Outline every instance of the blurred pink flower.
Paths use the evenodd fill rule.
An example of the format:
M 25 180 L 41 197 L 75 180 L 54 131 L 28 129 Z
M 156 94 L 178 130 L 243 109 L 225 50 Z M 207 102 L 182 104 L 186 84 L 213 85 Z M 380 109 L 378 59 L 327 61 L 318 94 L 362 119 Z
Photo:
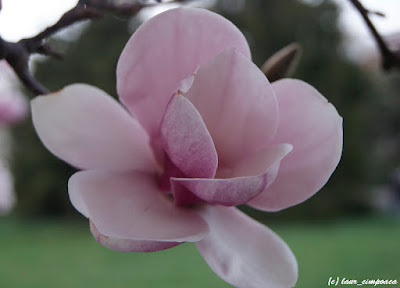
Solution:
M 25 97 L 20 91 L 17 85 L 18 80 L 14 72 L 4 59 L 0 63 L 0 123 L 11 124 L 19 121 L 23 119 L 26 115 L 28 111 L 28 105 L 27 101 Z
M 13 182 L 12 177 L 8 168 L 3 165 L 3 163 L 0 163 L 0 215 L 6 214 L 10 212 L 14 206 L 16 201 L 13 189 Z
M 385 39 L 390 49 L 394 51 L 393 52 L 398 54 L 399 56 L 400 54 L 400 32 L 396 32 L 396 33 L 391 34 L 384 37 L 384 41 Z
M 34 125 L 44 145 L 58 157 L 83 170 L 73 175 L 68 184 L 70 199 L 75 208 L 90 220 L 92 233 L 100 244 L 118 251 L 154 251 L 170 248 L 185 242 L 195 242 L 200 252 L 212 269 L 224 280 L 237 287 L 293 287 L 297 278 L 297 263 L 290 249 L 277 235 L 241 212 L 233 206 L 245 204 L 267 211 L 281 210 L 306 200 L 324 185 L 339 162 L 342 150 L 342 120 L 334 107 L 314 88 L 300 80 L 286 79 L 270 84 L 261 71 L 252 63 L 248 45 L 243 35 L 231 22 L 208 10 L 179 8 L 160 14 L 142 25 L 135 33 L 124 48 L 117 67 L 118 94 L 129 112 L 104 92 L 92 86 L 81 84 L 71 85 L 52 95 L 38 97 L 32 101 L 32 113 Z

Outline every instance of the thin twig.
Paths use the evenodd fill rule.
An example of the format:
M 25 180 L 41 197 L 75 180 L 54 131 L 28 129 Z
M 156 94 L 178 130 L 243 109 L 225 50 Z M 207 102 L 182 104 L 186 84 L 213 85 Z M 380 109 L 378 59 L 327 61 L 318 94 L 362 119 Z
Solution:
M 358 10 L 373 36 L 379 48 L 382 58 L 382 68 L 385 70 L 389 70 L 393 68 L 400 68 L 400 55 L 396 54 L 395 52 L 390 50 L 380 34 L 379 34 L 377 30 L 369 18 L 369 11 L 357 0 L 349 0 L 355 7 Z
M 42 94 L 47 94 L 49 91 L 37 81 L 33 77 L 29 70 L 29 66 L 28 66 L 30 54 L 25 46 L 20 44 L 20 42 L 15 43 L 6 41 L 0 38 L 0 50 L 2 54 L 0 56 L 5 59 L 14 70 L 17 75 L 25 86 L 34 93 L 39 95 Z
M 101 0 L 86 0 L 86 5 L 97 8 L 98 9 L 106 10 L 117 13 L 127 15 L 134 15 L 139 12 L 142 8 L 148 6 L 147 4 L 144 4 L 140 2 L 131 3 L 117 4 L 110 2 L 107 1 L 105 2 Z
M 368 14 L 377 15 L 375 16 L 383 17 L 383 18 L 387 16 L 382 12 L 380 11 L 372 10 L 369 9 L 367 10 Z

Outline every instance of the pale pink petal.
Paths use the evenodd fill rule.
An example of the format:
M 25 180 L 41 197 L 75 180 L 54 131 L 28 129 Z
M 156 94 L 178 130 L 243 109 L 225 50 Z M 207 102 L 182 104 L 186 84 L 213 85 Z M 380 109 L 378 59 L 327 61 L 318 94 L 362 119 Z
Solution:
M 90 214 L 84 198 L 83 199 L 83 194 L 80 188 L 81 187 L 75 186 L 80 184 L 76 180 L 72 180 L 74 179 L 76 174 L 75 174 L 70 177 L 68 184 L 68 193 L 71 204 L 75 207 L 76 211 L 77 210 L 84 216 L 87 218 L 90 218 Z
M 90 228 L 93 235 L 97 242 L 107 248 L 120 252 L 151 252 L 168 249 L 176 246 L 182 243 L 179 242 L 170 242 L 154 241 L 138 240 L 124 239 L 112 238 L 104 235 L 99 232 L 91 220 L 90 222 Z
M 254 207 L 265 210 L 280 210 L 304 201 L 323 187 L 335 169 L 341 157 L 343 141 L 342 119 L 337 112 L 334 106 L 327 101 L 320 93 L 307 83 L 298 80 L 286 79 L 272 83 L 278 99 L 280 115 L 278 130 L 274 143 L 292 143 L 293 151 L 281 161 L 279 172 L 275 182 L 261 194 L 252 200 L 249 204 Z
M 182 192 L 182 185 L 199 198 L 209 203 L 227 206 L 236 206 L 246 203 L 255 197 L 272 184 L 278 174 L 279 162 L 283 157 L 291 151 L 292 146 L 288 144 L 283 144 L 259 152 L 244 161 L 234 170 L 233 174 L 242 175 L 247 177 L 238 177 L 226 179 L 204 179 L 182 178 L 171 178 L 171 182 L 173 190 L 177 189 Z M 246 176 L 246 172 L 249 173 L 251 168 L 254 176 Z M 249 165 L 247 169 L 245 162 Z M 244 172 L 243 175 L 237 172 Z
M 167 154 L 172 162 L 184 173 L 186 177 L 205 178 L 213 178 L 217 169 L 218 163 L 218 157 L 211 137 L 200 115 L 196 109 L 187 98 L 180 95 L 174 95 L 167 107 L 166 112 L 162 121 L 160 129 L 163 146 L 164 150 Z
M 198 249 L 208 264 L 219 277 L 237 288 L 289 288 L 294 286 L 297 280 L 298 273 L 296 260 L 290 249 L 283 240 L 268 228 L 255 221 L 234 207 L 208 206 L 200 213 L 207 222 L 210 228 L 210 234 L 205 238 L 197 243 Z
M 159 126 L 170 97 L 180 82 L 195 71 L 197 67 L 204 64 L 227 47 L 233 47 L 250 59 L 250 50 L 243 34 L 231 22 L 219 15 L 203 9 L 179 8 L 159 14 L 143 24 L 133 35 L 122 52 L 117 68 L 117 89 L 122 102 L 137 116 L 139 120 L 149 132 L 151 136 L 157 137 Z
M 200 113 L 213 139 L 219 158 L 219 169 L 225 169 L 233 166 L 244 157 L 252 154 L 261 149 L 265 148 L 267 143 L 273 138 L 277 127 L 278 111 L 277 101 L 272 89 L 265 75 L 248 59 L 234 49 L 226 49 L 197 71 L 193 84 L 189 91 L 184 95 L 190 100 Z
M 31 102 L 33 123 L 38 134 L 43 143 L 53 154 L 71 164 L 82 169 L 98 169 L 121 170 L 136 169 L 144 171 L 155 171 L 156 163 L 149 142 L 149 137 L 147 133 L 133 117 L 117 102 L 101 90 L 89 85 L 81 84 L 73 84 L 53 94 L 37 97 Z
M 137 240 L 155 240 L 171 242 L 197 241 L 203 238 L 208 232 L 207 224 L 194 211 L 175 206 L 167 196 L 159 190 L 155 175 L 137 172 L 115 173 L 103 171 L 89 170 L 76 173 L 71 177 L 68 185 L 70 194 L 80 194 L 80 197 L 73 198 L 85 202 L 73 205 L 92 221 L 101 234 L 111 238 Z

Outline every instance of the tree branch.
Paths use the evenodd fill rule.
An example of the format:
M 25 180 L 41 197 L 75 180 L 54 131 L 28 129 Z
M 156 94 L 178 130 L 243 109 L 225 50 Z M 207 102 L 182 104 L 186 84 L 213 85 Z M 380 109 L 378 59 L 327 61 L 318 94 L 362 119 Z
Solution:
M 47 89 L 34 79 L 29 70 L 29 66 L 28 66 L 30 54 L 25 46 L 20 44 L 20 42 L 15 43 L 11 42 L 7 42 L 0 37 L 0 58 L 5 59 L 8 63 L 14 70 L 17 75 L 25 86 L 35 94 L 46 94 L 49 92 Z
M 33 37 L 24 39 L 17 42 L 10 42 L 6 41 L 0 37 L 0 60 L 4 58 L 14 70 L 25 86 L 36 95 L 46 94 L 50 92 L 33 77 L 29 70 L 29 60 L 31 55 L 37 53 L 58 58 L 62 58 L 61 54 L 54 51 L 50 45 L 46 43 L 47 39 L 63 29 L 81 21 L 101 18 L 104 14 L 101 10 L 106 10 L 130 16 L 136 15 L 142 8 L 160 4 L 145 4 L 141 2 L 137 2 L 130 4 L 115 4 L 107 0 L 79 0 L 76 6 L 67 12 L 53 25 L 47 28 Z M 184 0 L 169 1 L 165 3 L 178 2 L 184 2 Z M 164 3 L 160 1 L 158 3 Z M 0 1 L 1 8 L 1 0 Z
M 383 38 L 378 32 L 373 24 L 369 18 L 369 11 L 357 0 L 349 0 L 354 6 L 358 11 L 362 17 L 368 28 L 372 34 L 379 48 L 382 59 L 382 68 L 387 71 L 393 68 L 400 68 L 400 55 L 395 53 L 395 52 L 390 50 L 387 45 Z

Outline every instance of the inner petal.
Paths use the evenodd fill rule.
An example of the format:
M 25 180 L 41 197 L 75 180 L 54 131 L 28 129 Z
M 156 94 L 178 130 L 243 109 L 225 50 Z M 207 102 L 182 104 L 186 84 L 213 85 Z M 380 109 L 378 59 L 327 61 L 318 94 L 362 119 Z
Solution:
M 189 178 L 214 178 L 218 165 L 218 157 L 213 140 L 209 132 L 206 127 L 200 114 L 190 101 L 186 98 L 178 91 L 171 99 L 168 105 L 160 127 L 161 140 L 163 148 L 169 158 L 184 175 Z
M 194 196 L 208 203 L 229 206 L 237 206 L 248 202 L 262 192 L 272 184 L 277 176 L 280 162 L 292 149 L 291 144 L 280 144 L 261 151 L 247 158 L 233 169 L 230 175 L 234 178 L 214 179 L 172 178 L 171 184 L 174 195 L 178 194 L 185 189 L 189 190 Z
M 231 169 L 245 158 L 268 146 L 276 132 L 278 120 L 278 110 L 277 99 L 271 86 L 264 74 L 259 70 L 257 66 L 235 49 L 228 48 L 200 67 L 196 73 L 194 82 L 189 90 L 185 95 L 200 113 L 205 124 L 213 139 L 219 158 L 219 168 Z

